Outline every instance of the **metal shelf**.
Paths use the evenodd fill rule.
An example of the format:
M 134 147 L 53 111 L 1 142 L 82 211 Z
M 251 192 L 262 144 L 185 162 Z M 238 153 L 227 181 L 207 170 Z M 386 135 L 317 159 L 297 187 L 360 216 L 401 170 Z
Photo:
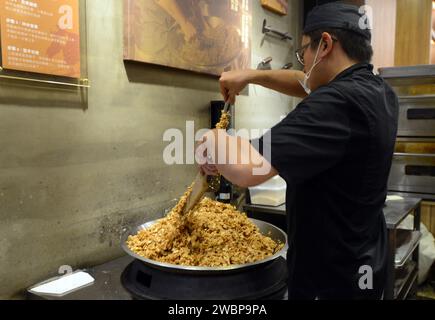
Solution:
M 384 211 L 387 223 L 389 244 L 388 247 L 388 262 L 387 281 L 384 296 L 385 300 L 405 299 L 411 289 L 415 283 L 418 273 L 418 247 L 421 236 L 420 229 L 420 208 L 421 198 L 416 198 L 404 197 L 403 200 L 395 200 L 387 201 Z M 409 214 L 413 214 L 413 229 L 405 229 L 401 228 L 401 223 Z
M 417 278 L 418 274 L 418 270 L 417 265 L 414 261 L 411 261 L 400 270 L 403 272 L 403 276 L 396 279 L 394 289 L 394 299 L 398 299 L 405 300 L 408 295 L 411 289 Z
M 397 232 L 406 235 L 404 236 L 409 236 L 409 240 L 404 243 L 396 248 L 395 263 L 396 268 L 400 268 L 403 267 L 417 247 L 421 238 L 421 232 L 417 231 L 409 230 L 398 229 Z M 400 235 L 397 236 L 400 237 Z

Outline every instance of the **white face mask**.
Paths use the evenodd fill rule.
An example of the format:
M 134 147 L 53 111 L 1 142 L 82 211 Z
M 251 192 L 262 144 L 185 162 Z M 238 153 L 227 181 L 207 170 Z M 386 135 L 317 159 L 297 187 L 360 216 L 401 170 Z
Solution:
M 309 71 L 309 72 L 306 73 L 304 77 L 304 81 L 298 80 L 302 87 L 308 95 L 311 94 L 311 90 L 308 85 L 308 81 L 314 69 L 321 61 L 321 58 L 320 60 L 316 62 L 317 59 L 319 54 L 322 43 L 323 40 L 321 39 L 318 47 L 317 52 L 315 56 L 313 65 Z

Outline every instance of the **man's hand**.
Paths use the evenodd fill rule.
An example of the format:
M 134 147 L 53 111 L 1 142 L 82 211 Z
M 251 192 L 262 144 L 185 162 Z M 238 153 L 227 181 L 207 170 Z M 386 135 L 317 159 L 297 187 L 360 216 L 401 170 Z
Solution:
M 262 155 L 250 144 L 249 140 L 229 135 L 222 129 L 216 129 L 208 131 L 204 136 L 201 143 L 196 147 L 195 157 L 202 173 L 208 175 L 216 175 L 219 173 L 229 181 L 241 187 L 247 187 L 257 185 L 266 181 L 278 173 Z
M 225 100 L 233 104 L 235 103 L 236 96 L 249 84 L 259 85 L 284 94 L 301 98 L 305 98 L 307 95 L 300 83 L 304 78 L 304 73 L 297 70 L 246 70 L 225 72 L 221 75 L 220 82 L 220 87 L 221 93 Z
M 213 176 L 217 176 L 219 173 L 216 166 L 217 165 L 207 164 L 205 165 L 200 166 L 200 170 L 203 175 Z
M 225 72 L 221 75 L 220 82 L 220 87 L 221 93 L 225 101 L 229 101 L 231 104 L 235 104 L 236 97 L 250 82 L 251 75 L 253 70 L 241 70 L 239 71 L 233 71 Z
M 202 138 L 202 141 L 198 142 L 195 152 L 196 161 L 198 162 L 201 173 L 206 175 L 210 175 L 214 176 L 219 174 L 217 167 L 214 161 L 214 156 L 216 148 L 215 143 L 216 143 L 217 131 L 216 129 L 208 131 Z

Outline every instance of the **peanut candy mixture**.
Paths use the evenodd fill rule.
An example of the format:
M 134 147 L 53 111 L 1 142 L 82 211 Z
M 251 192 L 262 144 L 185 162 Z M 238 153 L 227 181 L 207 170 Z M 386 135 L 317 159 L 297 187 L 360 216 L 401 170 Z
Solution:
M 202 199 L 193 210 L 183 215 L 182 210 L 191 188 L 183 195 L 178 203 L 167 216 L 148 229 L 139 231 L 138 235 L 130 236 L 127 241 L 128 246 L 132 251 L 141 256 L 156 261 L 179 265 L 192 266 L 218 267 L 249 263 L 264 259 L 274 254 L 283 248 L 284 244 L 276 242 L 270 238 L 261 234 L 257 226 L 250 221 L 245 214 L 238 211 L 230 204 L 225 204 L 206 198 Z
M 148 229 L 139 231 L 136 235 L 128 237 L 127 244 L 132 251 L 141 256 L 156 261 L 179 265 L 192 266 L 218 267 L 250 263 L 267 258 L 282 249 L 284 244 L 276 242 L 270 238 L 261 234 L 257 226 L 252 223 L 245 214 L 238 211 L 231 204 L 225 204 L 206 198 L 202 199 L 187 215 L 182 213 L 188 197 L 193 187 L 189 187 L 177 204 L 167 216 Z M 219 129 L 226 129 L 230 121 L 230 114 L 223 112 L 220 121 L 215 127 Z

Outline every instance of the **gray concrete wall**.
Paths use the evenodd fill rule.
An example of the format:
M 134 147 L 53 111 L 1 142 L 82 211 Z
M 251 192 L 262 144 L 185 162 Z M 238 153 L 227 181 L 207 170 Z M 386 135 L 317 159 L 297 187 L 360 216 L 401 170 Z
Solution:
M 122 63 L 122 0 L 88 0 L 87 7 L 89 76 L 92 87 L 89 91 L 87 110 L 83 111 L 81 96 L 77 92 L 23 85 L 6 81 L 0 82 L 0 299 L 18 296 L 26 287 L 56 274 L 60 265 L 69 265 L 76 268 L 97 264 L 122 255 L 119 245 L 121 227 L 159 217 L 172 201 L 181 194 L 195 175 L 195 166 L 166 166 L 162 159 L 162 153 L 167 143 L 162 141 L 163 132 L 169 128 L 185 128 L 185 120 L 194 120 L 197 128 L 207 127 L 209 122 L 208 103 L 220 97 L 216 78 L 142 64 Z M 286 30 L 295 35 L 299 33 L 299 1 L 291 0 L 290 15 L 285 18 L 263 11 L 258 1 L 254 1 L 253 31 L 253 67 L 262 58 L 272 54 L 275 68 L 293 60 L 292 43 L 268 39 L 262 42 L 261 25 L 264 16 L 276 28 Z M 258 88 L 251 88 L 248 96 L 241 96 L 237 104 L 236 123 L 238 127 L 267 127 L 275 123 L 295 105 L 293 99 Z

